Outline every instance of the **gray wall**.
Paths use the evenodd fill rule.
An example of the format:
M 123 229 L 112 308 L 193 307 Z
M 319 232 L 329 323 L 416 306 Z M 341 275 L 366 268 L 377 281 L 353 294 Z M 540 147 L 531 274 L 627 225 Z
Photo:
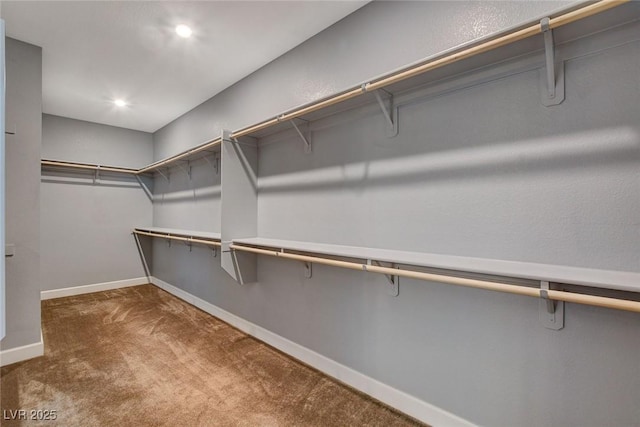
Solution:
M 82 162 L 133 168 L 139 168 L 150 163 L 153 155 L 153 138 L 149 133 L 56 116 L 43 114 L 43 135 L 42 158 L 49 159 Z
M 209 162 L 201 159 L 191 163 L 191 178 L 183 168 L 173 166 L 169 171 L 163 171 L 167 178 L 161 177 L 155 181 L 154 186 L 153 220 L 155 225 L 193 230 L 220 232 L 220 174 L 215 172 L 214 165 L 220 161 L 216 156 L 208 156 Z
M 566 58 L 566 102 L 551 108 L 540 104 L 539 70 L 530 68 L 463 89 L 456 78 L 448 83 L 449 94 L 415 101 L 400 108 L 400 136 L 387 140 L 381 115 L 375 108 L 352 116 L 349 120 L 325 120 L 313 134 L 314 152 L 306 156 L 296 136 L 289 132 L 263 140 L 259 149 L 258 235 L 262 236 L 640 272 L 637 213 L 640 208 L 640 132 L 637 106 L 640 45 L 636 42 L 586 55 L 596 49 L 601 38 L 582 42 L 560 53 Z M 208 249 L 154 242 L 152 274 L 218 306 L 374 378 L 478 424 L 495 426 L 532 425 L 630 426 L 638 424 L 640 385 L 640 317 L 633 313 L 567 304 L 565 329 L 558 331 L 547 330 L 538 322 L 538 303 L 535 299 L 402 279 L 398 298 L 387 296 L 383 277 L 315 265 L 312 279 L 304 279 L 300 263 L 263 257 L 258 258 L 258 283 L 241 286 L 230 280 Z M 217 136 L 221 127 L 235 129 L 480 35 L 530 19 L 558 6 L 554 3 L 508 2 L 376 2 L 367 6 L 154 134 L 157 159 Z M 154 225 L 180 227 L 180 208 L 155 205 Z M 504 63 L 491 70 L 497 76 L 512 66 Z M 218 216 L 212 204 L 206 214 Z
M 39 226 L 40 204 L 40 169 L 42 82 L 42 49 L 7 37 L 6 42 L 6 123 L 8 131 L 15 131 L 15 135 L 6 135 L 6 244 L 15 244 L 15 256 L 6 260 L 6 336 L 1 343 L 2 350 L 40 342 L 40 272 L 37 267 L 40 262 Z
M 45 170 L 40 185 L 41 198 L 40 232 L 41 256 L 42 290 L 48 290 L 128 279 L 146 276 L 131 234 L 132 227 L 152 224 L 152 203 L 134 177 L 101 173 L 100 179 L 94 182 L 93 173 L 74 173 Z M 151 162 L 153 150 L 152 135 L 147 133 L 54 116 L 44 114 L 43 119 L 42 157 L 54 159 L 138 168 Z
M 0 19 L 0 61 L 2 68 L 0 72 L 1 77 L 0 84 L 0 170 L 0 251 L 4 259 L 5 254 L 5 164 L 5 71 L 5 32 L 4 21 Z M 5 265 L 3 262 L 0 266 L 0 340 L 5 337 L 5 278 Z

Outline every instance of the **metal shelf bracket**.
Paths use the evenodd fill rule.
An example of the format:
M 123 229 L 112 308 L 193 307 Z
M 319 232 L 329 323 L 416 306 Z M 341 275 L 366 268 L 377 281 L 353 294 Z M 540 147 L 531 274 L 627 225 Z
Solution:
M 312 152 L 311 137 L 311 132 L 308 125 L 308 121 L 307 124 L 307 135 L 305 136 L 301 131 L 297 125 L 294 119 L 293 118 L 290 122 L 302 140 L 304 144 L 304 152 L 308 154 Z
M 559 60 L 556 65 L 553 31 L 550 27 L 550 20 L 547 16 L 540 21 L 541 29 L 544 38 L 545 56 L 545 74 L 541 74 L 541 86 L 546 88 L 541 95 L 543 105 L 548 106 L 557 105 L 563 102 L 565 97 L 564 90 L 564 62 Z
M 304 270 L 304 277 L 307 278 L 311 278 L 312 276 L 312 263 L 310 262 L 303 262 Z
M 387 132 L 387 136 L 391 138 L 397 136 L 398 132 L 398 107 L 394 105 L 394 98 L 392 94 L 382 89 L 379 89 L 373 92 L 380 107 L 384 117 L 388 123 Z M 380 94 L 384 94 L 388 99 L 388 107 L 385 102 Z
M 169 176 L 169 172 L 167 168 L 167 172 L 166 176 L 160 169 L 157 169 L 157 172 L 163 177 L 164 177 L 167 182 L 170 182 Z
M 186 167 L 181 164 L 182 163 L 177 163 L 177 166 L 185 172 L 188 176 L 189 180 L 191 180 L 192 176 L 192 168 L 189 160 L 187 160 L 186 163 Z
M 304 269 L 304 277 L 307 278 L 311 278 L 312 276 L 312 263 L 308 261 L 300 261 L 303 265 Z M 282 248 L 281 248 L 279 252 L 276 252 L 276 256 L 277 255 L 281 253 L 284 254 L 286 249 Z
M 549 298 L 548 293 L 550 286 L 548 281 L 540 281 L 540 296 L 541 300 L 539 302 L 539 319 L 546 328 L 554 330 L 561 330 L 564 326 L 564 301 L 556 301 Z
M 213 162 L 210 160 L 205 156 L 204 159 L 214 170 L 216 175 L 219 175 L 219 158 L 216 154 L 213 159 Z
M 93 183 L 95 186 L 96 182 L 100 179 L 100 165 L 97 165 L 97 167 L 94 171 Z
M 399 294 L 399 275 L 393 275 L 383 274 L 387 278 L 388 284 L 387 289 L 387 293 L 391 296 L 397 297 Z M 396 269 L 399 268 L 395 263 L 391 263 L 387 266 L 384 265 L 379 261 L 367 259 L 367 265 L 371 265 L 374 264 L 381 267 L 387 267 Z

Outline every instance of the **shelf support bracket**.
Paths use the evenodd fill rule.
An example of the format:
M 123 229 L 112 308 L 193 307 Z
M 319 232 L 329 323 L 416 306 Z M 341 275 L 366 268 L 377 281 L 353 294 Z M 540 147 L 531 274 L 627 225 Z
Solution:
M 97 165 L 97 167 L 94 171 L 94 173 L 93 184 L 95 185 L 100 178 L 100 165 Z
M 166 176 L 160 169 L 157 169 L 157 172 L 163 177 L 164 177 L 167 182 L 169 182 L 168 172 Z
M 215 247 L 212 247 L 213 256 L 214 258 L 217 257 L 217 247 L 213 246 Z
M 187 160 L 186 163 L 187 163 L 187 167 L 185 168 L 181 163 L 177 163 L 178 167 L 184 171 L 188 176 L 188 177 L 190 181 L 192 176 L 191 171 L 192 170 L 191 168 L 190 161 Z
M 546 106 L 559 105 L 564 99 L 564 64 L 561 60 L 556 66 L 553 31 L 550 27 L 550 20 L 547 16 L 540 21 L 541 29 L 544 38 L 545 58 L 545 73 L 544 78 L 541 72 L 541 80 L 545 80 L 546 92 L 542 94 L 542 103 Z
M 304 277 L 307 278 L 311 278 L 312 276 L 312 263 L 310 262 L 303 262 L 304 270 Z
M 381 89 L 374 91 L 374 94 L 378 102 L 384 116 L 388 123 L 393 127 L 394 125 L 393 121 L 388 110 L 381 97 L 380 93 Z
M 312 148 L 310 135 L 310 131 L 308 129 L 308 135 L 306 136 L 304 135 L 296 124 L 294 119 L 293 118 L 290 122 L 302 140 L 304 144 L 304 152 L 308 154 L 312 152 Z M 308 128 L 308 123 L 307 126 Z
M 398 117 L 398 107 L 394 105 L 394 98 L 392 94 L 382 89 L 379 89 L 373 92 L 379 105 L 384 117 L 389 125 L 387 132 L 387 137 L 395 137 L 398 133 L 398 126 L 397 121 Z M 387 106 L 381 95 L 382 92 L 388 97 L 389 101 L 389 106 Z
M 219 175 L 219 160 L 218 156 L 214 156 L 214 159 L 213 164 L 205 155 L 204 159 L 214 170 L 216 175 Z
M 564 301 L 556 301 L 549 298 L 548 292 L 550 289 L 550 285 L 548 281 L 540 281 L 540 296 L 541 300 L 539 302 L 539 319 L 546 328 L 554 330 L 561 330 L 564 326 Z
M 387 291 L 389 295 L 395 297 L 399 295 L 399 275 L 392 275 L 384 274 L 388 282 Z M 367 259 L 367 265 L 371 265 L 374 264 L 381 267 L 387 267 L 396 269 L 399 267 L 394 263 L 392 263 L 388 266 L 381 265 L 383 264 L 378 261 Z

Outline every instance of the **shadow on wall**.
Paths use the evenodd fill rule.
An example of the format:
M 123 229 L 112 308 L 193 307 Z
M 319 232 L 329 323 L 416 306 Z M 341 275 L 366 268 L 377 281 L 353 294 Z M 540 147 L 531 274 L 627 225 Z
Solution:
M 153 202 L 162 204 L 169 203 L 177 203 L 196 200 L 211 200 L 220 199 L 221 195 L 221 189 L 220 185 L 210 187 L 204 187 L 198 190 L 194 188 L 187 190 L 173 191 L 169 193 L 153 194 Z
M 187 200 L 195 198 L 212 198 L 220 195 L 220 173 L 216 172 L 210 163 L 203 160 L 197 160 L 188 164 L 187 168 L 179 166 L 173 166 L 168 170 L 162 171 L 162 174 L 156 174 L 154 181 L 154 201 L 158 201 L 158 195 L 161 195 L 163 201 L 175 200 L 176 201 Z M 166 194 L 172 194 L 168 197 L 165 197 Z M 191 191 L 191 196 L 186 195 Z
M 406 181 L 451 180 L 460 178 L 547 172 L 553 170 L 640 161 L 640 151 L 636 109 L 638 89 L 634 82 L 640 43 L 608 48 L 594 54 L 565 60 L 566 100 L 560 105 L 545 108 L 540 101 L 540 74 L 545 70 L 509 71 L 510 64 L 499 64 L 485 70 L 494 77 L 469 85 L 460 77 L 455 76 L 440 85 L 439 93 L 431 93 L 428 85 L 413 92 L 410 96 L 396 94 L 396 104 L 399 108 L 399 135 L 390 139 L 385 136 L 385 121 L 378 107 L 346 112 L 312 123 L 313 154 L 304 156 L 296 133 L 288 131 L 266 137 L 261 145 L 260 191 L 284 191 L 361 185 L 389 185 Z M 296 173 L 295 179 L 284 177 Z
M 635 128 L 619 127 L 544 138 L 533 139 L 514 143 L 455 149 L 446 152 L 426 153 L 410 157 L 359 162 L 331 166 L 327 165 L 319 169 L 296 173 L 295 179 L 291 178 L 292 173 L 263 177 L 259 179 L 259 191 L 264 193 L 279 192 L 324 190 L 334 188 L 369 186 L 391 186 L 412 182 L 428 182 L 448 180 L 465 180 L 487 176 L 505 175 L 505 179 L 511 174 L 545 174 L 555 170 L 566 170 L 570 168 L 585 168 L 607 164 L 636 163 L 640 160 L 640 136 Z

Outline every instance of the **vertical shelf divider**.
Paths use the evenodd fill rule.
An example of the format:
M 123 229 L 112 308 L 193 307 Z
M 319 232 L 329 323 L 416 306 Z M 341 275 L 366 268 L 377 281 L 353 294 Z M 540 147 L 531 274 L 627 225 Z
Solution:
M 222 268 L 240 284 L 256 282 L 257 278 L 257 255 L 238 251 L 231 250 L 230 245 L 234 239 L 253 237 L 257 236 L 257 203 L 258 189 L 257 185 L 258 167 L 258 152 L 257 141 L 248 138 L 244 140 L 232 138 L 230 131 L 222 130 L 221 157 L 221 238 L 222 245 L 221 262 Z

